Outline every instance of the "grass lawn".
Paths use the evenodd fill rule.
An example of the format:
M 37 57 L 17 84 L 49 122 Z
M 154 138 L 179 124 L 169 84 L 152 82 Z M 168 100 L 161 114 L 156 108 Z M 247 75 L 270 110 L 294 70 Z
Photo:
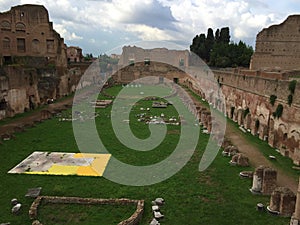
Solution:
M 160 210 L 165 216 L 161 224 L 175 225 L 179 224 L 194 225 L 206 224 L 217 225 L 235 224 L 244 225 L 287 225 L 290 218 L 277 217 L 256 211 L 255 207 L 257 203 L 261 202 L 265 204 L 269 204 L 269 196 L 253 196 L 249 190 L 252 184 L 251 180 L 241 179 L 237 174 L 245 168 L 230 166 L 228 158 L 223 158 L 220 152 L 210 167 L 205 172 L 199 172 L 198 168 L 200 160 L 208 140 L 208 135 L 200 134 L 198 146 L 191 159 L 182 170 L 170 178 L 162 182 L 149 186 L 136 187 L 117 184 L 101 177 L 57 176 L 27 175 L 7 174 L 9 170 L 20 162 L 34 151 L 46 151 L 79 152 L 78 148 L 74 139 L 71 122 L 59 122 L 57 117 L 29 129 L 25 132 L 16 134 L 16 140 L 5 141 L 0 147 L 1 161 L 0 174 L 1 179 L 0 186 L 0 223 L 9 222 L 15 225 L 31 225 L 28 214 L 28 210 L 33 200 L 24 197 L 28 188 L 37 187 L 42 187 L 42 194 L 52 196 L 71 196 L 101 198 L 120 198 L 145 199 L 145 212 L 141 224 L 146 225 L 152 220 L 151 207 L 151 201 L 158 197 L 163 197 L 167 203 Z M 66 224 L 83 224 L 96 225 L 103 224 L 107 225 L 116 224 L 133 213 L 135 208 L 129 207 L 94 206 L 57 205 L 41 205 L 39 217 L 42 222 L 47 225 Z M 164 140 L 156 149 L 146 152 L 139 152 L 128 149 L 119 142 L 114 135 L 109 118 L 111 106 L 105 109 L 96 109 L 100 116 L 96 118 L 97 127 L 100 132 L 101 139 L 105 145 L 116 158 L 125 162 L 137 165 L 146 165 L 161 161 L 171 154 L 179 139 L 180 130 L 178 126 L 168 126 L 168 134 Z M 134 134 L 144 139 L 150 135 L 149 130 L 145 124 L 138 122 L 135 116 L 141 106 L 147 107 L 152 103 L 140 100 L 130 115 L 132 121 L 131 126 Z M 20 215 L 16 216 L 11 214 L 10 201 L 13 197 L 19 199 L 23 205 Z M 164 111 L 165 115 L 177 115 L 174 108 L 170 107 Z M 106 91 L 112 95 L 116 95 L 121 87 L 114 87 Z M 150 109 L 151 113 L 159 115 L 164 109 Z M 59 221 L 56 216 L 60 217 Z

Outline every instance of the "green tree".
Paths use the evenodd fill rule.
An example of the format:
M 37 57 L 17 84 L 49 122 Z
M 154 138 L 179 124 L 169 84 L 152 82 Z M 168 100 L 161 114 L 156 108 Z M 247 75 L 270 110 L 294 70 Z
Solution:
M 230 40 L 230 32 L 229 27 L 223 27 L 225 28 L 221 28 L 220 35 L 220 42 L 224 43 L 225 44 L 229 44 Z

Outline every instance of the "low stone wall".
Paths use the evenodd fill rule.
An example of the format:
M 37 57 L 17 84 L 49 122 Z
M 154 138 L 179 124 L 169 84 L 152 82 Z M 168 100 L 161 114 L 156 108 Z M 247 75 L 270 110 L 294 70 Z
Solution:
M 30 219 L 35 220 L 37 220 L 38 214 L 38 208 L 41 202 L 43 201 L 47 203 L 58 204 L 70 204 L 93 205 L 135 205 L 137 206 L 136 210 L 131 217 L 119 223 L 118 225 L 137 225 L 141 219 L 144 211 L 144 200 L 134 200 L 122 198 L 123 199 L 98 199 L 90 198 L 68 197 L 46 196 L 38 196 L 32 204 L 29 210 L 29 215 Z

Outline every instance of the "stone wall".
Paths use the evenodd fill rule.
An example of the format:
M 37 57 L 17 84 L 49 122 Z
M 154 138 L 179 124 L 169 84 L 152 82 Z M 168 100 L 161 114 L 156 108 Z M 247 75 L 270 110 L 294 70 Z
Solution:
M 78 47 L 72 46 L 68 47 L 67 48 L 67 56 L 68 62 L 82 62 L 83 60 L 82 49 Z
M 124 46 L 122 50 L 122 54 L 119 61 L 119 65 L 122 66 L 126 66 L 133 62 L 142 62 L 146 61 L 155 62 L 160 62 L 171 65 L 177 67 L 188 67 L 189 65 L 189 51 L 187 50 L 169 50 L 165 48 L 144 49 L 139 47 L 133 46 Z
M 49 15 L 47 10 L 44 6 L 38 5 L 31 5 L 21 5 L 12 7 L 10 11 L 0 13 L 0 32 L 1 36 L 0 49 L 0 55 L 3 59 L 3 63 L 9 63 L 14 56 L 28 56 L 43 57 L 52 62 L 58 66 L 65 66 L 67 61 L 66 52 L 66 47 L 63 40 L 60 36 L 53 28 L 53 24 L 49 20 Z
M 213 71 L 214 80 L 206 79 L 205 71 L 200 72 L 194 71 L 196 79 L 187 76 L 184 83 L 189 86 L 192 90 L 210 102 L 221 111 L 229 118 L 235 121 L 253 134 L 258 136 L 262 140 L 268 141 L 269 145 L 279 149 L 283 155 L 287 156 L 293 159 L 294 163 L 300 165 L 300 85 L 297 83 L 293 97 L 292 105 L 288 105 L 288 97 L 291 93 L 289 87 L 292 79 L 295 79 L 295 71 L 280 73 L 249 71 L 242 70 L 236 71 L 225 71 L 219 70 Z M 223 93 L 225 99 L 226 109 L 218 108 L 218 96 L 217 92 Z M 280 104 L 283 106 L 282 116 L 278 117 L 274 114 Z M 275 95 L 277 98 L 273 105 L 270 103 L 270 95 Z M 215 86 L 217 82 L 220 87 L 211 89 L 220 91 L 209 91 L 210 87 Z
M 66 197 L 46 196 L 38 196 L 32 204 L 29 210 L 29 215 L 30 219 L 35 220 L 39 219 L 38 218 L 38 208 L 42 201 L 46 203 L 59 204 L 69 204 L 92 205 L 136 205 L 136 210 L 131 217 L 117 224 L 120 225 L 135 225 L 139 224 L 139 223 L 142 218 L 142 217 L 144 210 L 144 200 L 133 200 L 122 198 L 124 199 L 100 199 L 88 198 L 70 197 Z M 47 220 L 46 222 L 43 224 L 47 224 Z
M 138 62 L 140 63 L 136 63 L 133 65 L 124 67 L 117 71 L 113 76 L 113 78 L 116 82 L 121 83 L 129 83 L 140 78 L 143 78 L 149 76 L 153 76 L 157 77 L 157 80 L 151 80 L 151 83 L 158 83 L 163 81 L 163 79 L 168 79 L 172 81 L 179 82 L 184 80 L 182 79 L 186 77 L 186 76 L 185 72 L 169 64 L 167 64 L 159 62 L 150 62 L 150 64 L 145 66 L 144 62 Z
M 255 53 L 252 57 L 250 68 L 255 70 L 259 69 L 266 70 L 264 69 L 273 70 L 281 70 L 300 69 L 300 36 L 299 29 L 300 19 L 300 15 L 291 15 L 282 23 L 278 25 L 273 25 L 268 28 L 263 29 L 257 36 L 256 41 Z
M 10 11 L 0 13 L 0 105 L 0 120 L 6 117 L 10 117 L 23 112 L 34 108 L 39 105 L 47 103 L 48 99 L 56 99 L 68 95 L 74 91 L 84 71 L 76 68 L 68 69 L 67 58 L 67 48 L 64 43 L 64 39 L 53 29 L 53 24 L 49 20 L 49 15 L 47 10 L 44 6 L 27 4 L 12 7 Z

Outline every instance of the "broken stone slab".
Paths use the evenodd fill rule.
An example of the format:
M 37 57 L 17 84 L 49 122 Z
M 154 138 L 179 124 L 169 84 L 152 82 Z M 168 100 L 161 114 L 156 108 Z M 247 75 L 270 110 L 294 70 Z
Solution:
M 163 205 L 165 202 L 163 198 L 157 198 L 153 201 L 157 204 L 155 205 Z
M 11 201 L 11 205 L 14 206 L 17 204 L 18 204 L 18 200 L 15 198 L 14 197 Z
M 239 176 L 243 178 L 253 178 L 253 173 L 255 172 L 251 171 L 243 171 L 239 173 Z
M 153 213 L 155 211 L 159 211 L 160 210 L 158 205 L 153 205 L 152 208 Z
M 35 220 L 32 222 L 32 225 L 44 225 L 41 223 L 39 222 L 41 221 Z
M 257 211 L 264 211 L 264 205 L 262 203 L 258 203 L 256 206 Z
M 35 198 L 39 196 L 42 189 L 42 187 L 37 187 L 39 188 L 34 188 L 28 189 L 27 193 L 26 193 L 25 197 L 28 197 Z
M 150 223 L 150 225 L 160 225 L 159 221 L 157 221 L 154 217 Z
M 11 212 L 15 215 L 17 215 L 20 211 L 22 206 L 21 203 L 20 203 L 16 204 L 16 205 L 12 207 Z
M 164 217 L 163 213 L 162 215 L 161 212 L 157 211 L 154 211 L 154 215 L 155 219 L 160 219 L 164 218 Z

